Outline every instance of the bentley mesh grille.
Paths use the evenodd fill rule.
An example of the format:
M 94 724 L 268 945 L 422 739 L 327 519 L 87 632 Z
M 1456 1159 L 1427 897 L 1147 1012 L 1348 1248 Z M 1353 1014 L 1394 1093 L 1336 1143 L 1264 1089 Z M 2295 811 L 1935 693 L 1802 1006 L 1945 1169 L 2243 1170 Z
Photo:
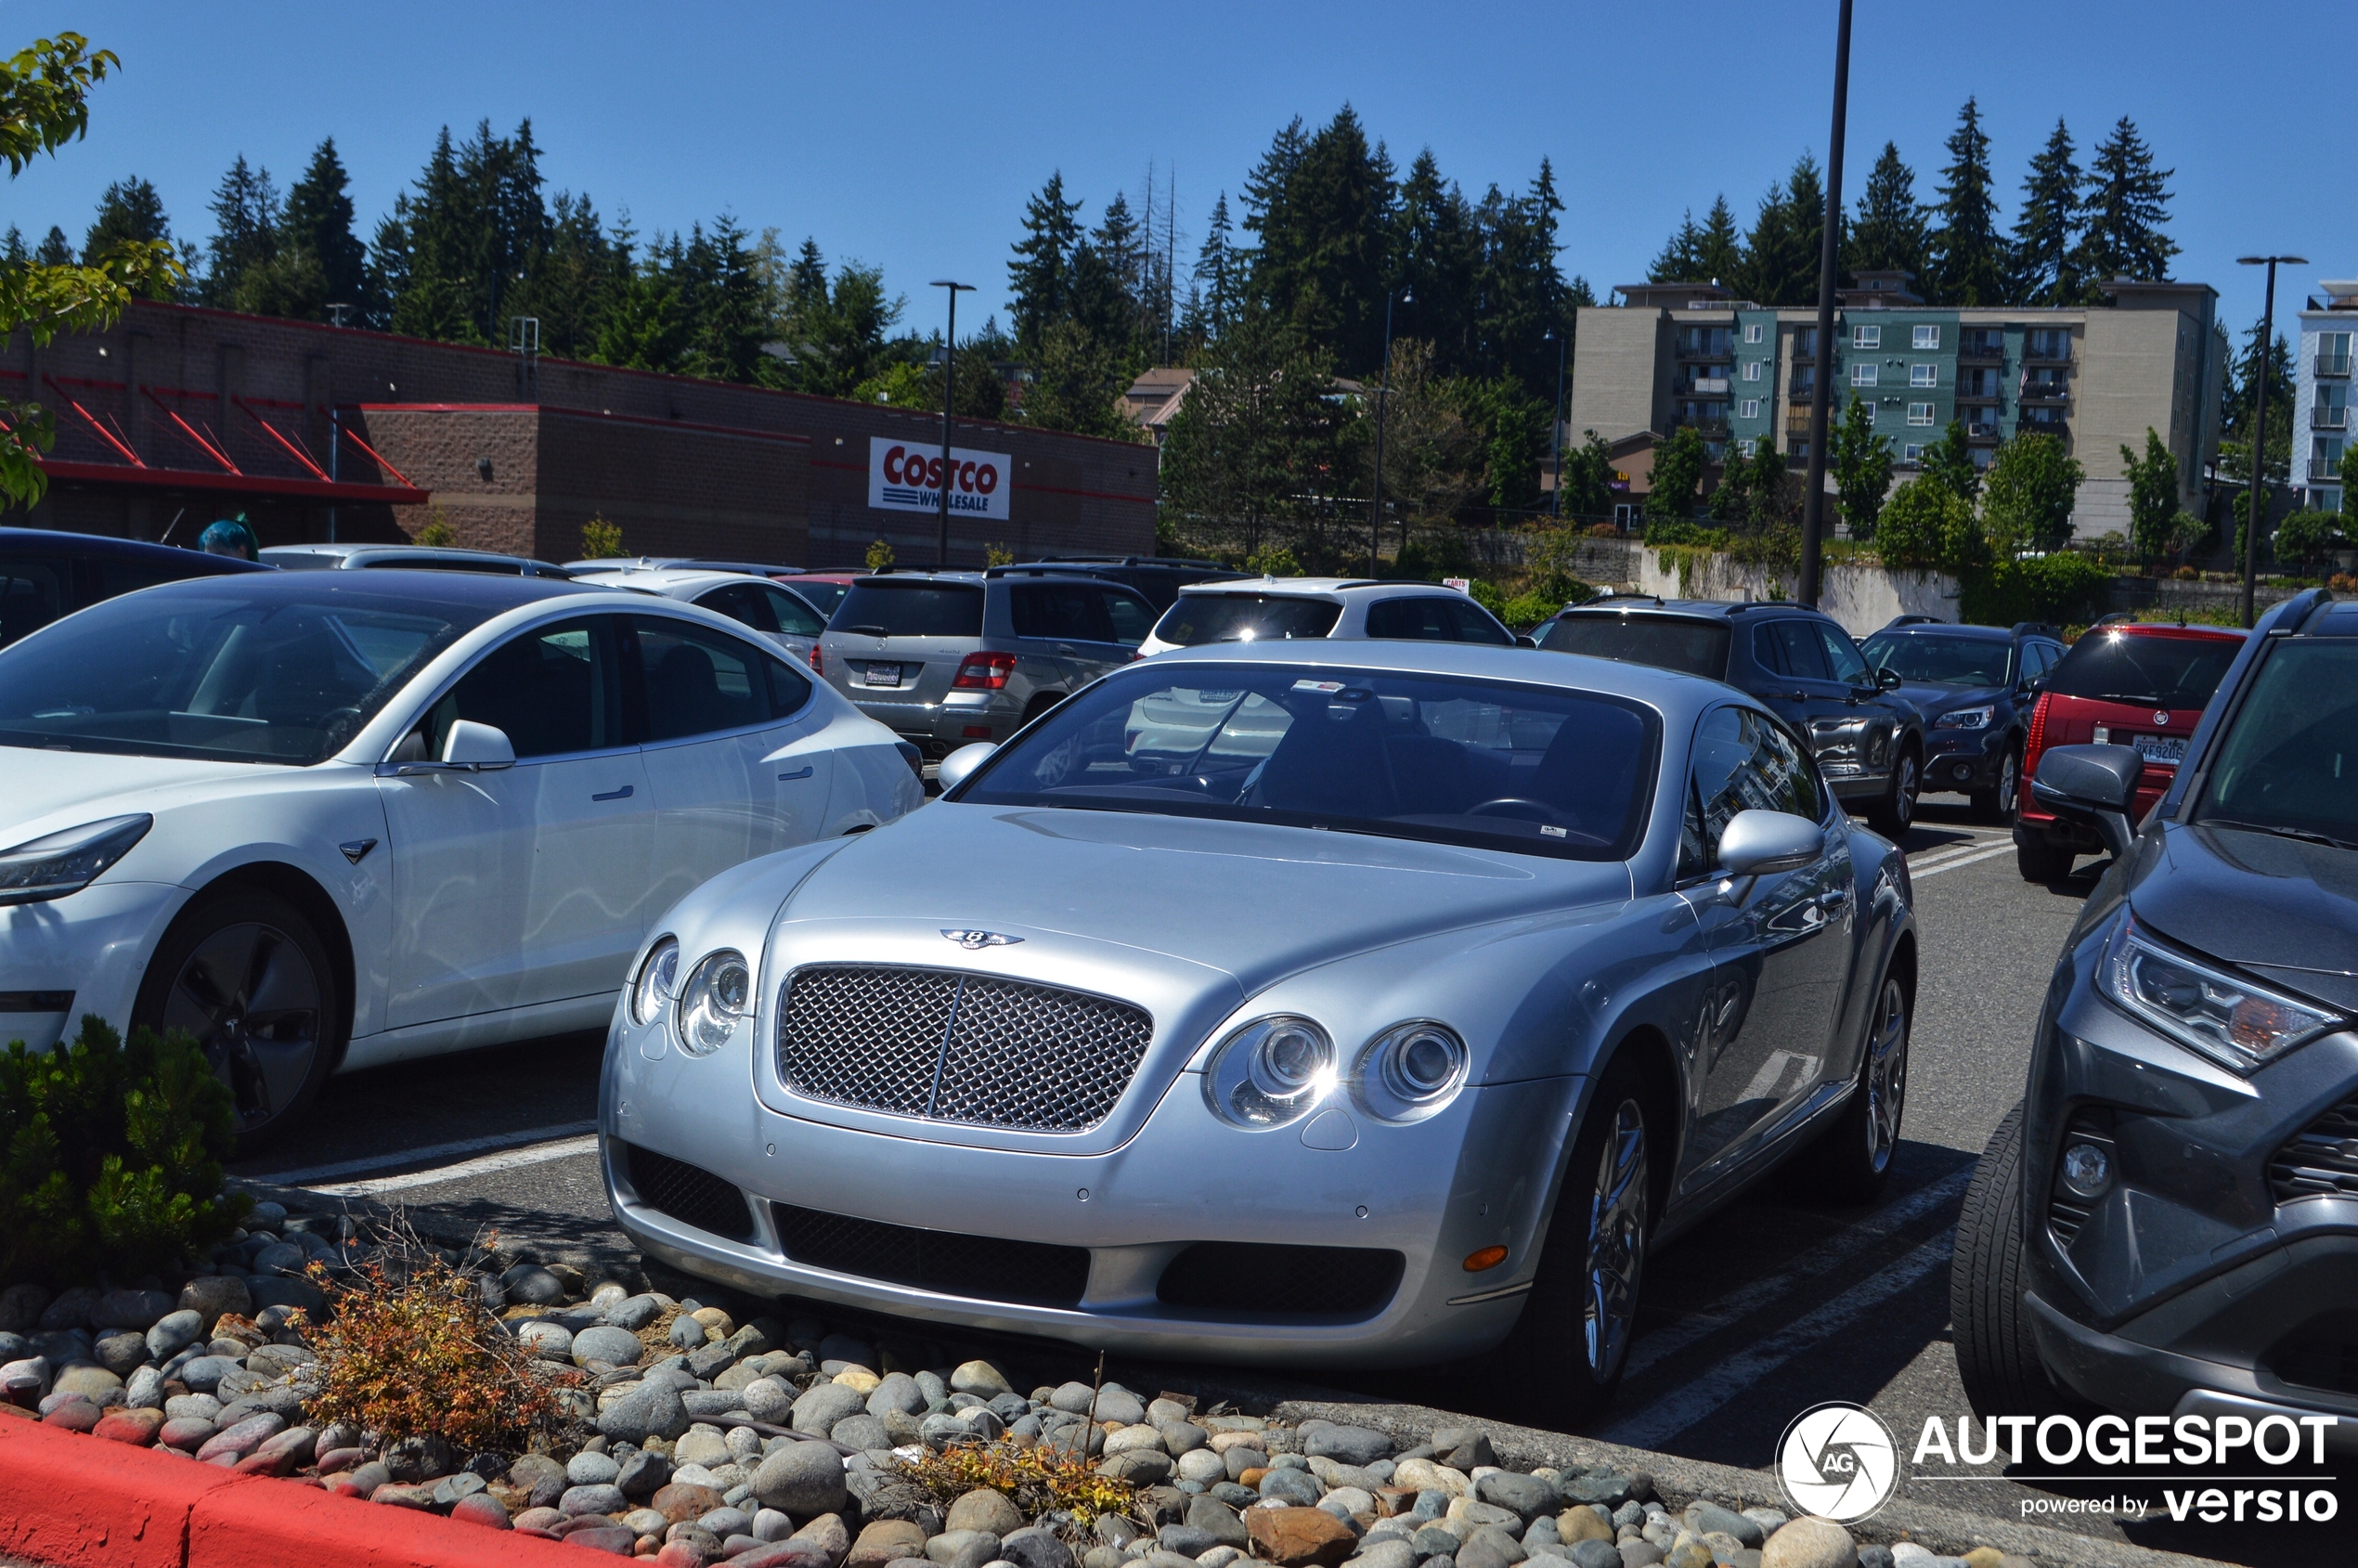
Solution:
M 645 1205 L 693 1227 L 731 1240 L 749 1242 L 755 1239 L 751 1212 L 740 1189 L 719 1177 L 693 1164 L 627 1143 L 623 1144 L 629 1184 Z
M 1249 1315 L 1256 1317 L 1354 1321 L 1372 1316 L 1391 1301 L 1404 1275 L 1405 1259 L 1399 1251 L 1387 1250 L 1200 1241 L 1184 1250 L 1165 1267 L 1156 1292 L 1160 1302 L 1177 1307 Z
M 2326 1194 L 2358 1195 L 2358 1097 L 2351 1098 L 2326 1111 L 2279 1148 L 2268 1165 L 2267 1173 L 2274 1200 L 2280 1203 L 2304 1196 Z
M 1059 1307 L 1077 1306 L 1086 1287 L 1092 1254 L 1084 1248 L 1010 1240 L 890 1225 L 773 1202 L 772 1211 L 783 1251 L 789 1260 L 835 1272 L 980 1300 Z
M 819 965 L 797 969 L 787 978 L 780 1013 L 778 1064 L 787 1087 L 811 1099 L 959 1123 L 1057 1132 L 1085 1131 L 1108 1116 L 1142 1061 L 1153 1030 L 1149 1014 L 1134 1004 L 1068 990 L 950 970 L 862 965 Z

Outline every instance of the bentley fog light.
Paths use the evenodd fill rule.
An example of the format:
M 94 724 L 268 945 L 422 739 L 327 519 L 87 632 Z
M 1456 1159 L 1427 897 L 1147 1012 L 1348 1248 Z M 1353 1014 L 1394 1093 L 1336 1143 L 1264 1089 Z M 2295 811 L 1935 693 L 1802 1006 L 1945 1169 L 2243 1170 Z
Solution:
M 631 991 L 629 1015 L 635 1024 L 643 1027 L 655 1021 L 675 992 L 680 956 L 678 943 L 667 937 L 653 949 L 640 968 Z
M 1361 1093 L 1372 1113 L 1394 1121 L 1418 1120 L 1442 1108 L 1463 1082 L 1468 1068 L 1468 1050 L 1455 1031 L 1435 1021 L 1417 1020 L 1394 1026 L 1372 1042 L 1360 1067 Z
M 142 813 L 108 818 L 0 850 L 0 906 L 54 900 L 79 891 L 123 856 L 153 826 L 152 815 Z
M 1297 1119 L 1323 1102 L 1337 1082 L 1332 1041 L 1318 1024 L 1302 1017 L 1281 1015 L 1254 1021 L 1232 1032 L 1216 1050 L 1205 1076 L 1206 1094 L 1214 1112 L 1237 1125 L 1255 1129 L 1279 1126 Z
M 732 950 L 720 950 L 701 960 L 680 992 L 676 1031 L 682 1049 L 693 1056 L 707 1056 L 730 1042 L 745 1015 L 751 992 L 749 969 L 744 955 Z

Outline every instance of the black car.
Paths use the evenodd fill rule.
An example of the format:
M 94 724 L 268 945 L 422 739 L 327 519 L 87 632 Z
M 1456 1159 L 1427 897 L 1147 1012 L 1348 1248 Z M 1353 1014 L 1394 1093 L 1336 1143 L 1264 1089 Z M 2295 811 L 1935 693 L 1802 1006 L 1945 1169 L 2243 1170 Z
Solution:
M 2068 745 L 2044 750 L 2030 789 L 2036 801 L 2099 833 L 2116 858 L 2085 903 L 2048 986 L 2024 1100 L 2006 1116 L 1981 1159 L 1964 1201 L 1950 1281 L 1955 1345 L 1964 1388 L 1979 1415 L 2036 1415 L 2075 1399 L 2129 1415 L 2337 1416 L 2328 1442 L 2358 1441 L 2358 604 L 2313 589 L 2267 614 L 2225 674 L 2166 791 L 2139 827 L 2131 823 L 2143 758 L 2125 745 Z
M 1897 693 L 1898 676 L 1878 676 L 1841 625 L 1820 612 L 1781 602 L 1665 601 L 1649 597 L 1623 596 L 1570 608 L 1554 617 L 1537 644 L 1543 649 L 1646 664 L 1719 680 L 1761 700 L 1809 739 L 1826 783 L 1848 810 L 1863 811 L 1875 830 L 1896 839 L 1911 823 L 1925 755 L 1923 723 L 1914 705 Z
M 210 554 L 194 550 L 120 538 L 44 529 L 0 528 L 0 646 L 5 646 L 64 616 L 117 594 L 189 577 L 270 569 L 238 558 Z
M 1119 583 L 1147 599 L 1159 615 L 1173 605 L 1181 588 L 1200 582 L 1241 579 L 1252 576 L 1217 562 L 1179 558 L 1120 556 L 1054 558 L 997 569 L 1022 575 L 1069 574 Z
M 1916 706 L 1924 722 L 1924 790 L 1966 794 L 1976 813 L 2007 823 L 2015 815 L 2029 718 L 2046 672 L 2066 651 L 2059 631 L 2045 623 L 2021 622 L 2009 628 L 1946 624 L 1925 616 L 1906 615 L 1865 639 L 1861 649 L 1870 665 L 1899 675 L 1898 692 Z

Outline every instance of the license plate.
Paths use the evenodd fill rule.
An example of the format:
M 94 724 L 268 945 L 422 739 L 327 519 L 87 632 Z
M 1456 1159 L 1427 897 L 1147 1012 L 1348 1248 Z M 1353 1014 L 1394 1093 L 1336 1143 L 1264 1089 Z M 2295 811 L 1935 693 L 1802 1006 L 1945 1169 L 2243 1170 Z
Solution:
M 901 667 L 896 663 L 887 664 L 872 664 L 863 667 L 863 684 L 868 687 L 898 687 L 901 681 Z
M 2145 763 L 2175 766 L 2183 762 L 2185 754 L 2186 741 L 2184 737 L 2140 734 L 2133 738 L 2132 746 Z

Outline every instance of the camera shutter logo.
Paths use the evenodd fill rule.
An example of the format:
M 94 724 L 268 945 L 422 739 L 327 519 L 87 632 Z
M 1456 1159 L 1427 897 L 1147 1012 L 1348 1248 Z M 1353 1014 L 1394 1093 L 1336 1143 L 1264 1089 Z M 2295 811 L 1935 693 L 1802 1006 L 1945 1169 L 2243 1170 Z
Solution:
M 1865 1518 L 1882 1506 L 1891 1494 L 1897 1479 L 1898 1448 L 1888 1428 L 1872 1411 L 1849 1403 L 1829 1402 L 1805 1411 L 1787 1426 L 1778 1446 L 1778 1477 L 1786 1497 L 1798 1511 L 1846 1523 Z

